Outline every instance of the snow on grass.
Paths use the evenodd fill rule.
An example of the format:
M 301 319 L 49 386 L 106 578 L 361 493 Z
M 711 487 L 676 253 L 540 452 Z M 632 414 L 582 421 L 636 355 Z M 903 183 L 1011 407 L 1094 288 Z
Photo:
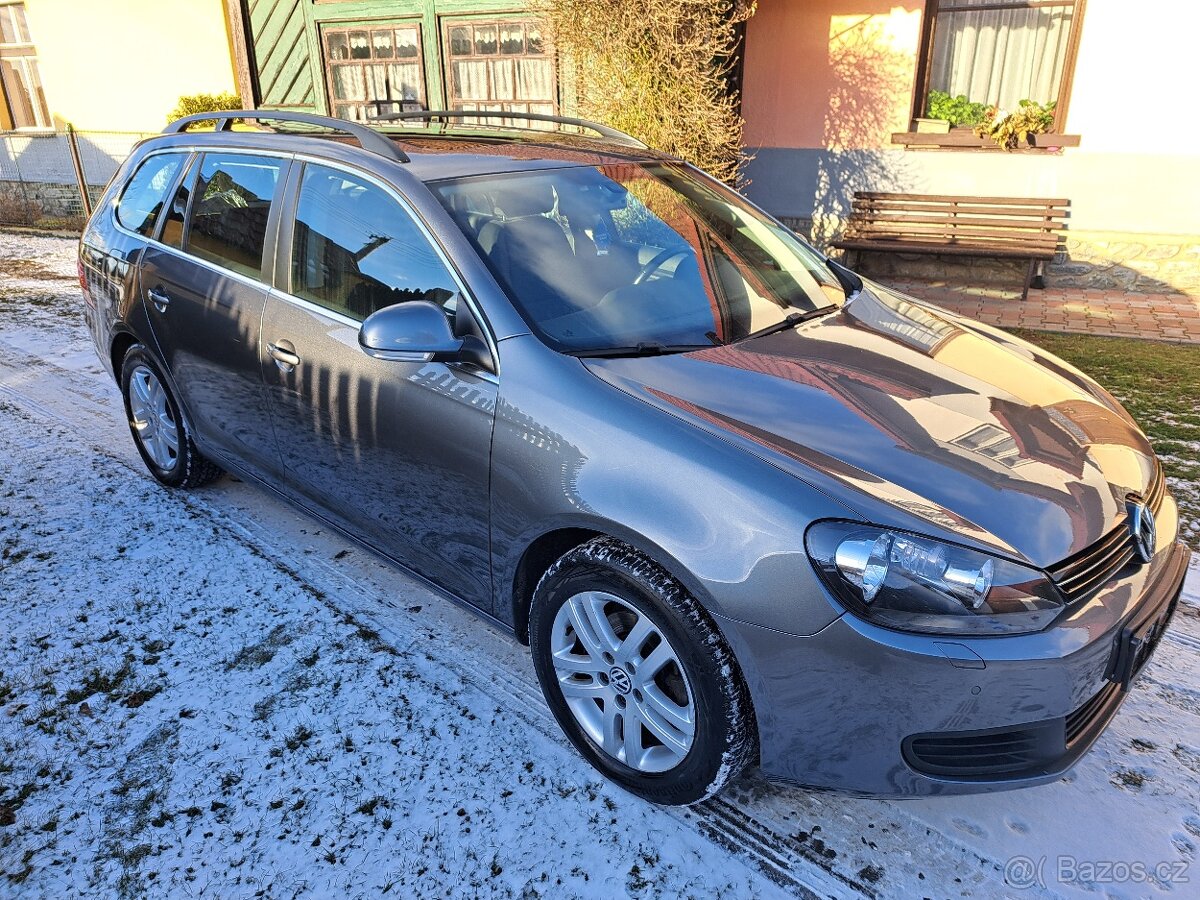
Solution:
M 443 662 L 455 652 L 409 635 L 410 643 L 391 643 L 240 539 L 183 496 L 166 491 L 12 402 L 0 398 L 0 892 L 39 896 L 160 894 L 305 896 L 402 895 L 748 895 L 773 888 L 674 818 L 607 785 L 590 768 Z

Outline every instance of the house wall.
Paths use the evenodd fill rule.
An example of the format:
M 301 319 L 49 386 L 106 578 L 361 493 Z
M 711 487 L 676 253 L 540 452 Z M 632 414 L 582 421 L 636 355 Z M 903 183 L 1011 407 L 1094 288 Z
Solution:
M 1134 6 L 1122 0 L 1087 0 L 1065 131 L 1080 136 L 1080 146 L 1056 152 L 979 150 L 906 150 L 890 143 L 891 132 L 909 130 L 924 1 L 854 2 L 850 0 L 762 0 L 747 29 L 743 104 L 751 198 L 824 243 L 837 232 L 854 190 L 888 190 L 933 193 L 1063 197 L 1071 199 L 1069 253 L 1051 272 L 1063 283 L 1200 291 L 1200 119 L 1187 113 L 1194 79 L 1194 35 L 1200 31 L 1200 5 L 1187 0 L 1146 0 Z
M 222 0 L 107 0 L 87 3 L 76 0 L 25 0 L 31 38 L 36 48 L 46 100 L 57 127 L 70 123 L 78 130 L 157 132 L 165 125 L 168 114 L 183 94 L 235 91 L 235 75 Z

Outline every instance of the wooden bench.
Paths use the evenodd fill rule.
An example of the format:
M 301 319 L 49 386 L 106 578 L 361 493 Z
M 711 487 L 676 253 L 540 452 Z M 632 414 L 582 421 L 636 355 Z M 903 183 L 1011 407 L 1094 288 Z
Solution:
M 1039 265 L 1054 257 L 1069 208 L 1069 200 L 1004 197 L 980 197 L 864 192 L 856 192 L 844 235 L 832 245 L 846 251 L 856 251 L 944 254 L 966 256 L 1029 259 L 1021 300 L 1026 299 Z

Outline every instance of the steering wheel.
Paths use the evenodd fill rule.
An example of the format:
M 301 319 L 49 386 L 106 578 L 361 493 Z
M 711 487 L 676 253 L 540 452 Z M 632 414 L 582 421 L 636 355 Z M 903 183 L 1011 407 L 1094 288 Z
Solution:
M 661 268 L 669 261 L 677 257 L 686 257 L 691 253 L 691 249 L 674 249 L 668 248 L 661 251 L 643 265 L 632 283 L 638 285 L 643 283 L 654 273 Z

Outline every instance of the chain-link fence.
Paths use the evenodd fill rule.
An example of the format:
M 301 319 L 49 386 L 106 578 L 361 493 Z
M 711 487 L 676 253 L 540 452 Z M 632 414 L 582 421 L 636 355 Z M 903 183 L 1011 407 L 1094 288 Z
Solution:
M 0 224 L 77 230 L 82 227 L 88 206 L 84 202 L 84 189 L 93 203 L 136 142 L 148 135 L 140 133 L 87 131 L 63 132 L 19 132 L 0 132 Z

